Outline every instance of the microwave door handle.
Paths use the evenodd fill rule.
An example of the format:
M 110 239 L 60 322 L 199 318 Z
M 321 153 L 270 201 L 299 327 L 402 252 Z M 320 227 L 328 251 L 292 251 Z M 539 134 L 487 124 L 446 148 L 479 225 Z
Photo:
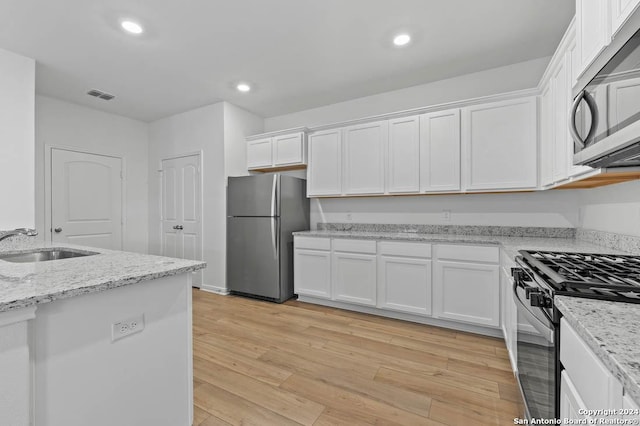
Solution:
M 585 145 L 578 132 L 575 121 L 576 116 L 579 104 L 585 96 L 585 91 L 583 90 L 578 94 L 573 103 L 571 109 L 570 114 L 569 127 L 570 133 L 575 145 L 579 150 L 584 149 Z
M 595 101 L 591 95 L 587 92 L 583 90 L 583 97 L 591 113 L 591 125 L 588 133 L 585 139 L 585 144 L 593 138 L 597 129 L 599 122 L 599 115 L 597 105 Z

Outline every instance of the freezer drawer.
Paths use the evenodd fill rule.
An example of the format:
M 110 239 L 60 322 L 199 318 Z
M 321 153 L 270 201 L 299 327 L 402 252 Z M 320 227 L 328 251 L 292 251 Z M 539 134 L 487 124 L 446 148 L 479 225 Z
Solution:
M 279 299 L 281 295 L 280 275 L 279 240 L 280 219 L 269 217 L 228 217 L 227 222 L 227 286 L 231 292 L 241 293 L 271 299 Z
M 260 175 L 237 177 L 229 177 L 228 184 L 228 193 L 227 216 L 259 216 L 263 217 L 280 215 L 278 196 L 280 176 L 276 174 L 268 174 L 266 175 Z

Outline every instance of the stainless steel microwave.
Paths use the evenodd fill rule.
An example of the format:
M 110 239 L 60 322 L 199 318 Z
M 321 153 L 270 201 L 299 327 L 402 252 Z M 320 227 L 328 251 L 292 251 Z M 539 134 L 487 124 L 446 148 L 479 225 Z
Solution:
M 596 168 L 603 167 L 621 167 L 640 166 L 640 13 L 636 13 L 595 61 L 583 74 L 574 88 L 574 99 L 569 118 L 569 125 L 574 144 L 574 165 L 588 165 Z

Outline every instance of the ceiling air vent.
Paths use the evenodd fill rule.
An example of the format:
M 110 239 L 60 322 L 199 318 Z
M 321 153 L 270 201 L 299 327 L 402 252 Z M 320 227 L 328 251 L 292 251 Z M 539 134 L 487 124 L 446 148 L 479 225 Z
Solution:
M 112 99 L 116 96 L 96 89 L 92 89 L 87 92 L 87 95 L 99 98 L 100 99 L 107 100 L 107 101 Z

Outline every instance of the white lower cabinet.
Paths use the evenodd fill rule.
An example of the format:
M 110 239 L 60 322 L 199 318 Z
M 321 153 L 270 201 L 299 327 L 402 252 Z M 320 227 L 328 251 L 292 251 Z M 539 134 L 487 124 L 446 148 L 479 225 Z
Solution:
M 501 271 L 500 278 L 501 298 L 500 319 L 506 346 L 508 351 L 512 368 L 515 372 L 517 369 L 517 308 L 513 293 L 513 280 L 510 272 L 511 268 L 514 264 L 506 259 L 507 256 L 503 255 L 501 259 Z
M 332 279 L 332 299 L 339 301 L 347 302 L 370 306 L 376 306 L 376 242 L 363 240 L 346 240 L 336 239 L 333 244 L 334 248 L 331 259 Z
M 379 244 L 378 267 L 378 300 L 377 304 L 379 308 L 422 315 L 431 315 L 432 274 L 431 255 L 431 245 L 418 243 L 382 242 Z
M 327 238 L 307 238 L 295 237 L 294 272 L 294 292 L 299 295 L 306 295 L 319 298 L 331 299 L 331 254 L 330 249 L 331 241 Z
M 498 247 L 492 247 L 441 245 L 437 247 L 433 284 L 433 312 L 435 317 L 494 327 L 500 326 Z

